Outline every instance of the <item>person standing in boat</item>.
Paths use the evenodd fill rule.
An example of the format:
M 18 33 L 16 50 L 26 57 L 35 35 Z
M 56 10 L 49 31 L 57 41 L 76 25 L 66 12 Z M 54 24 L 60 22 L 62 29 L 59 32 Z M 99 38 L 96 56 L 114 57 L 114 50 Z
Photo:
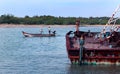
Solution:
M 49 34 L 51 34 L 51 27 L 49 25 L 48 30 Z
M 102 36 L 100 37 L 105 38 L 106 36 L 106 32 L 104 28 L 103 31 L 101 33 Z
M 40 34 L 43 34 L 43 29 L 40 29 Z
M 92 37 L 93 36 L 91 32 L 90 31 L 89 29 L 88 32 L 87 36 L 89 37 Z

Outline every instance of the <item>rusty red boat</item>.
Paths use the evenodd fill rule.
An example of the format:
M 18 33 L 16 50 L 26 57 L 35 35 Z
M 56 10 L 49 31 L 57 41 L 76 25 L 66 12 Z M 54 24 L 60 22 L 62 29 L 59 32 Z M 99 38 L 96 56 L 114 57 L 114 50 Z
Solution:
M 66 46 L 68 57 L 70 60 L 72 64 L 113 64 L 120 65 L 120 33 L 119 29 L 120 27 L 116 25 L 115 24 L 115 23 L 118 18 L 114 18 L 114 16 L 116 13 L 118 9 L 116 9 L 111 18 L 110 18 L 105 26 L 101 32 L 91 32 L 90 30 L 86 31 L 82 31 L 78 29 L 80 29 L 79 25 L 80 21 L 78 19 L 76 22 L 76 31 L 69 31 L 66 35 Z M 108 25 L 112 27 L 108 29 L 110 30 L 107 30 Z M 113 23 L 113 25 L 110 24 Z M 120 9 L 120 6 L 119 7 Z

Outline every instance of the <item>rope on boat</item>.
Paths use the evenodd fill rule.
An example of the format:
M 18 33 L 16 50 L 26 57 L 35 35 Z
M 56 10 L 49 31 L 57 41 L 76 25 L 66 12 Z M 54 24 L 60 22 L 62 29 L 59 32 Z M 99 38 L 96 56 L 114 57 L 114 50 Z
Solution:
M 101 39 L 103 36 L 106 36 L 106 30 L 108 30 L 109 29 L 110 33 L 114 32 L 114 31 L 118 31 L 120 27 L 117 26 L 115 26 L 117 20 L 120 19 L 118 16 L 117 18 L 114 18 L 115 15 L 116 15 L 117 12 L 119 11 L 120 8 L 120 5 L 118 5 L 118 7 L 115 10 L 110 18 L 102 30 L 101 33 L 99 34 Z M 113 25 L 110 25 L 111 23 L 113 23 Z M 110 25 L 110 26 L 109 25 Z M 108 26 L 109 26 L 109 27 Z
M 107 26 L 111 24 L 113 22 L 114 23 L 111 28 L 112 29 L 114 30 L 115 26 L 116 20 L 120 19 L 120 18 L 118 18 L 114 19 L 115 14 L 119 11 L 120 7 L 120 5 L 118 5 L 118 6 L 113 13 L 111 17 L 106 24 L 103 29 L 104 30 L 106 30 Z

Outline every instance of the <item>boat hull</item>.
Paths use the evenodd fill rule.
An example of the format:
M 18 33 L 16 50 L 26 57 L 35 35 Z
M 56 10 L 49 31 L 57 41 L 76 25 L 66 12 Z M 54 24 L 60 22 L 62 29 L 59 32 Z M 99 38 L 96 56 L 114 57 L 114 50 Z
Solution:
M 55 37 L 55 34 L 35 34 L 29 33 L 22 31 L 22 34 L 26 37 Z

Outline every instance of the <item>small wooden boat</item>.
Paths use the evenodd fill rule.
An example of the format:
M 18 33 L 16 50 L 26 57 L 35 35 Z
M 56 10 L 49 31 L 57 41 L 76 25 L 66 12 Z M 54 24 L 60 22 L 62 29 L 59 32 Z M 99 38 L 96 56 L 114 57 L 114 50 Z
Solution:
M 56 32 L 55 30 L 52 34 L 35 34 L 29 33 L 22 31 L 23 35 L 26 37 L 55 37 L 55 33 L 56 35 L 55 31 Z

